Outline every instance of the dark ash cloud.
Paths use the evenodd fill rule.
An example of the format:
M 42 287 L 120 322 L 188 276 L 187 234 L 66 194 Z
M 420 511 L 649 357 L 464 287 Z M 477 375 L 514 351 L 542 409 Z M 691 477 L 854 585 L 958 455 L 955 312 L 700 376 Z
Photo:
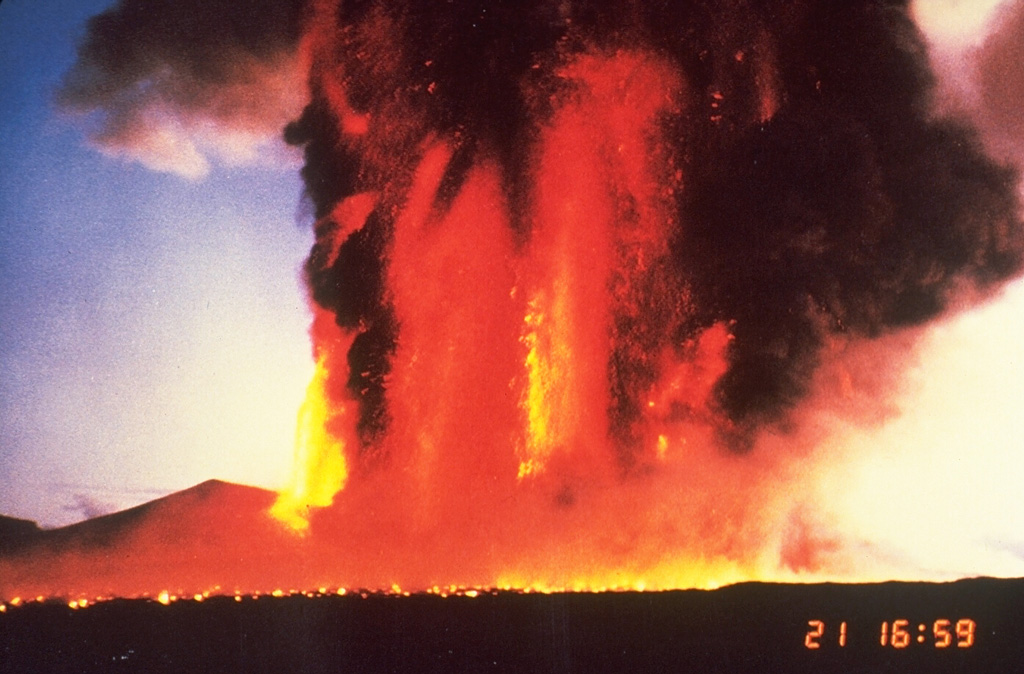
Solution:
M 437 198 L 441 210 L 459 192 L 469 166 L 483 157 L 500 163 L 518 236 L 528 241 L 529 179 L 528 156 L 547 115 L 551 68 L 582 49 L 643 49 L 667 57 L 690 85 L 684 112 L 665 122 L 675 128 L 676 144 L 667 153 L 679 159 L 686 177 L 676 200 L 679 228 L 674 237 L 674 259 L 690 303 L 670 340 L 656 330 L 654 339 L 682 345 L 714 322 L 727 321 L 734 331 L 729 369 L 715 387 L 714 404 L 727 420 L 722 433 L 736 448 L 748 447 L 759 428 L 782 421 L 807 392 L 827 338 L 870 338 L 928 321 L 993 290 L 1020 271 L 1024 247 L 1014 171 L 987 159 L 974 129 L 932 116 L 933 81 L 923 42 L 904 1 L 718 0 L 649 3 L 551 2 L 502 3 L 477 1 L 444 4 L 413 2 L 345 2 L 337 15 L 338 62 L 353 108 L 394 131 L 390 139 L 345 144 L 322 94 L 291 129 L 290 140 L 306 147 L 306 180 L 323 228 L 337 227 L 329 215 L 340 199 L 365 190 L 400 192 L 411 171 L 415 145 L 429 136 L 451 139 L 457 149 Z M 361 231 L 347 239 L 331 265 L 315 246 L 309 267 L 314 297 L 347 327 L 367 327 L 350 353 L 353 394 L 363 399 L 363 428 L 376 428 L 386 420 L 384 388 L 396 334 L 381 275 L 396 202 L 384 200 Z M 664 344 L 617 352 L 610 385 L 616 396 L 612 425 L 633 423 L 642 389 L 658 375 L 642 353 Z M 1010 42 L 989 60 L 1008 65 L 1019 42 Z M 1009 98 L 998 110 L 1017 110 Z
M 91 116 L 91 140 L 104 152 L 137 160 L 153 169 L 197 177 L 208 171 L 211 157 L 230 164 L 256 161 L 279 138 L 281 128 L 298 113 L 306 99 L 305 73 L 297 52 L 304 3 L 299 0 L 251 0 L 241 3 L 219 0 L 204 2 L 176 2 L 169 0 L 124 0 L 91 20 L 76 63 L 65 78 L 56 99 L 63 111 Z

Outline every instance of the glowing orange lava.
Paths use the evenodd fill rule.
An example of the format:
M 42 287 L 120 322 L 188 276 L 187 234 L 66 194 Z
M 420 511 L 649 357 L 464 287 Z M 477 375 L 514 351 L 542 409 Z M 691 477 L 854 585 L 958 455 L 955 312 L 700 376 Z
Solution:
M 781 492 L 768 476 L 783 476 L 788 454 L 741 460 L 720 449 L 713 436 L 720 417 L 711 404 L 711 388 L 726 368 L 730 328 L 718 322 L 690 343 L 646 353 L 645 343 L 669 344 L 681 310 L 645 315 L 659 305 L 685 308 L 686 287 L 668 271 L 669 239 L 676 223 L 671 201 L 686 181 L 662 139 L 664 118 L 681 113 L 680 93 L 687 86 L 669 65 L 643 52 L 599 50 L 572 58 L 558 72 L 560 87 L 551 116 L 539 126 L 532 161 L 528 242 L 516 241 L 499 165 L 484 158 L 469 167 L 460 188 L 443 211 L 436 203 L 458 144 L 429 137 L 416 146 L 416 166 L 399 201 L 386 257 L 386 296 L 399 332 L 386 381 L 389 423 L 386 435 L 363 448 L 349 425 L 347 437 L 303 432 L 296 483 L 280 497 L 274 512 L 308 534 L 305 563 L 333 586 L 428 589 L 437 586 L 555 589 L 649 589 L 714 585 L 775 574 L 784 510 L 773 507 Z M 338 354 L 321 358 L 303 419 L 352 418 L 348 403 L 323 395 L 325 378 L 347 379 L 347 366 Z M 368 191 L 341 201 L 335 211 L 342 239 L 360 226 L 386 189 L 371 184 Z M 633 395 L 610 384 L 629 380 L 633 361 L 654 375 Z M 353 142 L 377 162 L 386 152 L 373 150 L 374 139 L 383 137 L 371 117 L 367 131 Z M 614 422 L 615 408 L 640 410 Z M 336 111 L 344 135 L 350 111 Z M 324 370 L 327 362 L 342 366 L 343 374 Z M 333 506 L 307 515 L 302 506 L 326 506 Z M 335 73 L 320 69 L 329 89 Z M 352 342 L 334 340 L 341 354 Z
M 344 440 L 333 435 L 328 429 L 333 416 L 345 415 L 344 408 L 332 410 L 324 389 L 327 373 L 323 358 L 317 362 L 315 375 L 308 388 L 306 398 L 300 410 L 296 436 L 296 455 L 294 467 L 295 472 L 289 485 L 282 490 L 270 513 L 300 533 L 309 528 L 308 512 L 310 508 L 321 508 L 331 505 L 335 494 L 343 488 L 347 477 Z

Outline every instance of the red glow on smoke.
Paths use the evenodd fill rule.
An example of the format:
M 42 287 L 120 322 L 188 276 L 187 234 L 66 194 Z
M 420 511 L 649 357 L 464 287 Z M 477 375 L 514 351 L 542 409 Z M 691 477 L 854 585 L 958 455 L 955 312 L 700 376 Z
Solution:
M 662 119 L 679 114 L 686 85 L 669 65 L 644 52 L 596 50 L 573 58 L 556 73 L 562 84 L 530 155 L 529 241 L 516 241 L 499 165 L 484 158 L 474 163 L 449 207 L 439 212 L 435 202 L 456 147 L 448 139 L 426 138 L 417 149 L 419 159 L 402 200 L 385 260 L 387 293 L 399 330 L 387 383 L 389 430 L 375 445 L 363 449 L 353 434 L 343 442 L 353 476 L 329 508 L 313 511 L 306 560 L 311 567 L 330 569 L 331 582 L 347 586 L 426 588 L 451 585 L 555 588 L 668 587 L 714 584 L 773 573 L 778 513 L 771 505 L 779 496 L 787 458 L 736 458 L 720 448 L 713 436 L 722 420 L 711 404 L 712 387 L 726 368 L 730 328 L 720 322 L 685 344 L 645 353 L 645 343 L 670 344 L 687 289 L 669 270 L 669 238 L 676 225 L 671 199 L 687 182 L 662 136 Z M 611 391 L 610 378 L 630 376 L 610 365 L 616 358 L 642 363 L 658 374 L 639 390 Z M 362 222 L 376 200 L 360 193 L 339 203 L 333 215 L 338 223 Z M 616 434 L 610 414 L 618 396 L 633 396 L 640 411 Z M 375 156 L 373 119 L 361 142 Z M 650 317 L 651 306 L 678 307 Z M 359 227 L 342 224 L 337 235 Z M 347 110 L 336 112 L 344 128 Z

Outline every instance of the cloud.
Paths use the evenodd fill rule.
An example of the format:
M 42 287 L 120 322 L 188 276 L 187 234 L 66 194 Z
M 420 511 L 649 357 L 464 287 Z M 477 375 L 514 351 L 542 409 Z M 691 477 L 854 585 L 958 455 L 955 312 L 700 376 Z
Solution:
M 930 61 L 938 80 L 938 107 L 941 112 L 969 121 L 978 131 L 987 151 L 997 160 L 1018 166 L 1024 165 L 1024 121 L 1019 114 L 1024 98 L 1024 76 L 1018 66 L 1024 54 L 1024 3 L 1020 0 L 980 0 L 976 3 L 956 3 L 951 0 L 919 0 L 913 3 L 915 19 L 927 37 Z
M 279 160 L 287 150 L 279 140 L 283 127 L 301 111 L 307 97 L 305 72 L 298 49 L 303 3 L 298 1 L 251 0 L 243 5 L 225 0 L 201 2 L 174 2 L 167 0 L 125 0 L 91 20 L 76 61 L 56 95 L 60 110 L 84 116 L 90 125 L 90 139 L 103 153 L 138 161 L 152 169 L 198 179 L 208 172 L 213 162 L 230 165 Z
M 1020 114 L 1024 106 L 1024 71 L 1020 68 L 1024 58 L 1024 3 L 1019 1 L 1004 7 L 996 20 L 996 27 L 983 44 L 977 55 L 977 75 L 979 90 L 980 121 L 994 151 L 1000 155 L 1014 160 L 1019 163 L 1024 161 L 1024 117 Z
M 83 493 L 75 493 L 73 496 L 73 503 L 64 507 L 66 511 L 73 513 L 83 519 L 90 519 L 108 514 L 114 512 L 117 508 L 108 502 L 97 499 L 95 496 Z
M 964 46 L 977 43 L 990 29 L 994 12 L 1001 6 L 1007 4 L 1007 0 L 914 0 L 911 4 L 914 19 L 931 40 L 949 46 Z

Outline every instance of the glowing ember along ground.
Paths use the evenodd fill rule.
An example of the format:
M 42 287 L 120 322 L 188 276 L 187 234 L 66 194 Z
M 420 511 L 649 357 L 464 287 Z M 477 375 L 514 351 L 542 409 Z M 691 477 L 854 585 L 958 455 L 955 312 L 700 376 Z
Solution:
M 690 670 L 726 674 L 749 671 L 838 672 L 883 670 L 898 659 L 902 672 L 1001 671 L 1024 656 L 1024 644 L 1015 637 L 1024 627 L 1019 605 L 1024 589 L 1020 580 L 973 579 L 947 584 L 909 583 L 860 586 L 744 584 L 711 592 L 537 594 L 466 591 L 456 596 L 441 592 L 398 596 L 375 593 L 276 592 L 268 596 L 184 598 L 168 602 L 115 600 L 72 611 L 59 604 L 24 602 L 0 612 L 0 646 L 11 671 L 81 671 L 86 663 L 117 663 L 147 672 L 193 670 L 235 671 L 254 661 L 272 670 L 459 671 L 602 672 Z M 912 620 L 891 617 L 911 613 L 923 617 Z

